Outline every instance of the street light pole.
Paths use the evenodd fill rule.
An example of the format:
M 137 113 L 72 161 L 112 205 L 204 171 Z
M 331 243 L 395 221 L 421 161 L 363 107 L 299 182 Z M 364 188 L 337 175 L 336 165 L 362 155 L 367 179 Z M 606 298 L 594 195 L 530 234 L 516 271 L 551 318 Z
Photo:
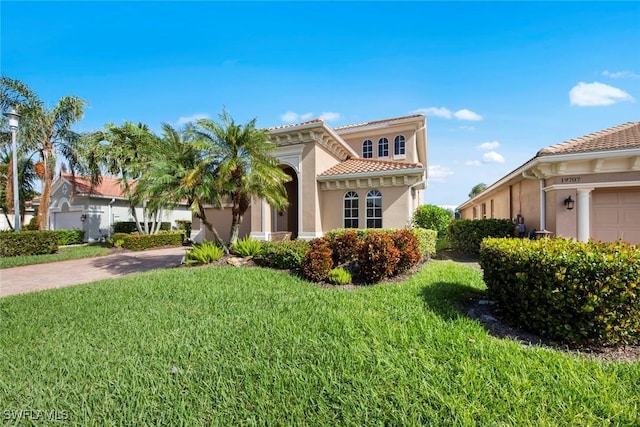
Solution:
M 12 142 L 13 175 L 13 187 L 14 221 L 14 232 L 20 232 L 20 217 L 19 189 L 17 143 L 17 133 L 20 115 L 16 111 L 14 107 L 12 107 L 8 112 L 2 113 L 9 119 L 9 126 L 11 130 Z

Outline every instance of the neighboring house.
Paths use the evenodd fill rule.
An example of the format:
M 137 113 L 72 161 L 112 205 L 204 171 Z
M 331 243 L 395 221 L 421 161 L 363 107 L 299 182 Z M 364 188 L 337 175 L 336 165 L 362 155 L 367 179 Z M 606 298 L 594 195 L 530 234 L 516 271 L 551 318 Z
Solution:
M 591 238 L 598 241 L 614 241 L 619 239 L 636 244 L 640 244 L 640 122 L 631 122 L 544 148 L 533 158 L 457 208 L 462 218 L 470 219 L 489 218 L 522 218 L 528 232 L 535 230 L 546 230 L 557 236 L 585 241 Z
M 52 184 L 49 224 L 50 230 L 61 229 L 72 229 L 85 230 L 85 241 L 96 241 L 111 235 L 113 231 L 113 224 L 122 221 L 133 221 L 126 197 L 124 197 L 118 178 L 103 176 L 100 184 L 91 188 L 89 178 L 81 176 L 73 176 L 67 173 L 62 173 Z M 161 221 L 170 222 L 173 228 L 176 220 L 191 220 L 191 211 L 185 204 L 169 210 L 164 210 Z M 142 206 L 135 208 L 139 220 L 143 221 Z M 75 194 L 72 198 L 72 186 L 75 181 Z M 37 199 L 34 204 L 38 204 Z
M 321 119 L 301 123 L 270 128 L 271 138 L 277 148 L 273 154 L 282 168 L 292 179 L 286 186 L 289 204 L 284 211 L 278 212 L 262 200 L 254 200 L 243 221 L 239 236 L 249 235 L 260 240 L 271 240 L 283 234 L 306 240 L 321 236 L 327 231 L 337 228 L 402 228 L 407 226 L 415 209 L 422 204 L 422 192 L 426 185 L 427 138 L 425 115 L 419 114 L 333 128 Z M 223 238 L 227 238 L 231 221 L 229 209 L 222 210 L 210 209 L 207 214 Z M 204 226 L 194 217 L 192 238 L 197 241 L 212 238 Z
M 15 217 L 13 212 L 8 212 L 5 217 L 5 213 L 0 208 L 0 231 L 11 230 L 14 224 Z M 20 213 L 25 215 L 21 222 L 21 230 L 24 230 L 26 225 L 35 217 L 35 212 L 29 201 L 24 212 Z M 10 219 L 7 222 L 7 216 Z

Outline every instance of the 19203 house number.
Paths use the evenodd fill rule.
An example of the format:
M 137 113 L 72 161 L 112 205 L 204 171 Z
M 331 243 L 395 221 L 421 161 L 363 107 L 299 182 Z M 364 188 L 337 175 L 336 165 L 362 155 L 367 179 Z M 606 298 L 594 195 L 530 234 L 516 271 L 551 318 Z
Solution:
M 579 183 L 581 179 L 581 177 L 577 176 L 579 177 L 562 177 L 561 179 L 561 183 Z

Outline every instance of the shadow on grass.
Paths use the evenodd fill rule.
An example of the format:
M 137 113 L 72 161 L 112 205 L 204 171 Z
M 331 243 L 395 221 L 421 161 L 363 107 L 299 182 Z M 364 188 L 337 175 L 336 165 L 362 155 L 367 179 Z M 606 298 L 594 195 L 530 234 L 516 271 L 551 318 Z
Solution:
M 485 296 L 485 292 L 478 289 L 461 283 L 451 282 L 437 282 L 431 285 L 423 287 L 420 292 L 420 297 L 422 298 L 426 308 L 437 314 L 446 320 L 455 320 L 461 317 L 466 317 L 465 308 L 469 300 L 477 300 Z

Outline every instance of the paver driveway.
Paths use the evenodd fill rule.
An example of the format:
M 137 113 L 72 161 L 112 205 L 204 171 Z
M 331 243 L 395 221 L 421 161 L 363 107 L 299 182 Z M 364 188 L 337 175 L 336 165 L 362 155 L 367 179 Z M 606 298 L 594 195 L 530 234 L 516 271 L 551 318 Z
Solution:
M 173 247 L 171 248 L 153 249 L 140 252 L 126 252 L 99 257 L 17 267 L 5 269 L 0 269 L 0 297 L 41 290 L 81 284 L 103 279 L 119 277 L 132 273 L 164 268 L 177 267 L 180 263 L 185 253 L 186 247 Z

